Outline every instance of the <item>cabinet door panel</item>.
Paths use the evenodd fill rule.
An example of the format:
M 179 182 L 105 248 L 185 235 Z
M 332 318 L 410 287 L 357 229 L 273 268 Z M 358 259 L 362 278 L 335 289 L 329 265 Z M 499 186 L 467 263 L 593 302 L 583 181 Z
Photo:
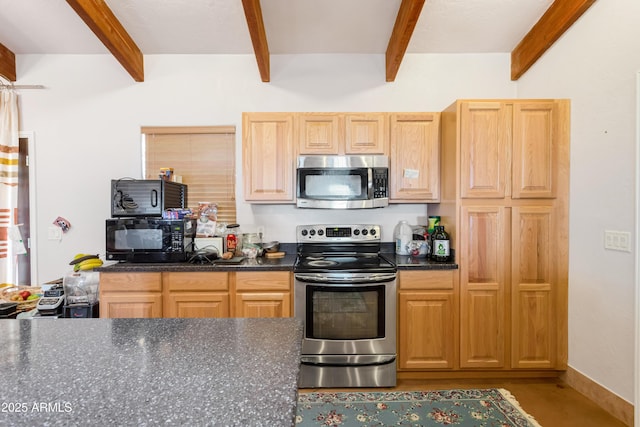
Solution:
M 166 317 L 190 318 L 225 318 L 229 317 L 229 293 L 199 292 L 174 292 L 167 295 L 167 310 Z
M 469 285 L 461 298 L 462 308 L 461 331 L 461 361 L 460 366 L 464 368 L 498 368 L 504 366 L 504 331 L 505 327 L 503 319 L 504 307 L 504 296 L 499 284 L 492 285 Z
M 167 290 L 171 291 L 224 291 L 228 289 L 228 277 L 229 273 L 225 272 L 163 272 L 163 281 Z
M 99 309 L 101 318 L 158 318 L 162 317 L 162 295 L 159 293 L 148 293 L 125 292 L 121 293 L 109 293 L 101 294 L 100 299 L 100 307 Z
M 398 278 L 399 288 L 402 290 L 416 290 L 439 289 L 454 289 L 454 274 L 458 273 L 454 270 L 429 270 L 431 271 L 418 270 L 412 271 L 404 270 L 398 272 Z
M 454 345 L 455 341 L 454 328 L 453 292 L 439 292 L 428 291 L 424 292 L 399 292 L 399 299 L 400 314 L 399 319 L 399 369 L 437 369 L 454 368 Z
M 291 317 L 291 302 L 290 304 L 291 294 L 288 292 L 266 292 L 262 293 L 252 292 L 241 292 L 236 295 L 236 310 L 235 317 L 253 318 L 262 317 L 274 318 L 285 317 Z
M 439 181 L 440 171 L 439 167 L 440 147 L 439 135 L 440 113 L 430 113 L 428 114 L 393 114 L 390 119 L 391 133 L 390 201 L 405 201 L 412 202 L 423 201 L 434 201 L 439 199 Z
M 293 172 L 295 167 L 293 149 L 294 121 L 293 114 L 283 113 L 258 113 L 250 114 L 244 113 L 243 118 L 243 164 L 244 196 L 247 201 L 293 202 L 294 198 L 293 187 Z
M 299 154 L 338 154 L 341 144 L 341 132 L 339 115 L 335 114 L 301 114 L 298 116 L 299 142 Z
M 558 155 L 557 150 L 556 131 L 557 111 L 553 102 L 537 102 L 533 103 L 514 103 L 513 125 L 512 198 L 554 198 L 556 193 L 555 174 Z
M 386 133 L 386 115 L 383 113 L 373 113 L 369 114 L 349 114 L 345 115 L 345 148 L 346 154 L 388 154 L 388 139 Z
M 126 273 L 122 272 L 110 273 L 100 272 L 100 292 L 129 292 L 133 291 L 148 292 L 160 292 L 162 289 L 162 273 L 156 272 L 132 273 Z
M 260 271 L 256 271 L 252 272 L 236 272 L 236 290 L 241 291 L 255 291 L 274 290 L 291 291 L 291 281 L 292 277 L 290 272 L 286 271 L 274 271 L 270 272 Z
M 512 287 L 512 368 L 552 368 L 556 365 L 555 356 L 556 323 L 554 315 L 555 298 L 554 293 L 555 288 L 552 256 L 556 252 L 554 234 L 554 212 L 552 207 L 538 206 L 514 207 L 512 213 Z
M 504 198 L 506 194 L 506 179 L 510 172 L 508 163 L 510 144 L 510 122 L 509 109 L 501 102 L 475 102 L 461 104 L 460 154 L 461 158 L 461 197 L 466 198 Z
M 492 368 L 504 366 L 505 352 L 505 270 L 508 264 L 508 251 L 504 248 L 508 233 L 506 208 L 500 206 L 490 207 L 477 207 L 462 207 L 461 216 L 461 248 L 460 259 L 465 260 L 460 266 L 461 303 L 460 344 L 460 366 L 464 368 Z

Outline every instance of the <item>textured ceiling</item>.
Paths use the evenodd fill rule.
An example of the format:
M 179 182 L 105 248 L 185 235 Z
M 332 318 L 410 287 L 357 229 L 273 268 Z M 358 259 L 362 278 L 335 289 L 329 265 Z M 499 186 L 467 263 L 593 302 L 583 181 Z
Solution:
M 401 0 L 262 0 L 261 5 L 270 54 L 339 53 L 385 54 Z M 105 0 L 108 5 L 144 54 L 252 54 L 253 50 L 241 0 Z M 406 53 L 510 53 L 551 4 L 553 0 L 426 0 Z M 0 42 L 16 54 L 92 54 L 109 52 L 73 10 L 65 0 L 0 0 Z

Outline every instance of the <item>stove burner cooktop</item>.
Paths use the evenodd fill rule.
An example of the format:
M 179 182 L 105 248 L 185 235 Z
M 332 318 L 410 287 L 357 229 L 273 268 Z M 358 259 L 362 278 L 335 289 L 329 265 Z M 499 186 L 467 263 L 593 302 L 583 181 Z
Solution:
M 343 273 L 382 272 L 395 272 L 397 266 L 380 255 L 381 230 L 379 225 L 363 224 L 350 224 L 348 225 L 307 225 L 297 226 L 297 258 L 294 265 L 294 272 L 305 273 L 324 273 L 339 272 Z
M 394 265 L 383 257 L 377 254 L 373 255 L 325 255 L 324 257 L 299 255 L 294 265 L 294 271 L 299 272 L 324 272 L 339 271 L 343 272 L 380 271 L 387 271 L 395 269 Z
M 325 267 L 338 265 L 338 262 L 332 260 L 320 259 L 308 259 L 307 257 L 306 263 L 307 261 L 307 265 L 314 267 Z

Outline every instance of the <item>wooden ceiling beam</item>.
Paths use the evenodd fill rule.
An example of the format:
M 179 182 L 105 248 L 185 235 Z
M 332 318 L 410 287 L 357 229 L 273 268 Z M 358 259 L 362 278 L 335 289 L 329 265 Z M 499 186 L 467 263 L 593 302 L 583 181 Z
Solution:
M 424 4 L 426 0 L 402 0 L 386 52 L 386 81 L 390 82 L 394 81 L 412 35 Z
M 113 13 L 104 0 L 66 0 L 67 2 L 121 64 L 136 82 L 144 82 L 144 75 L 143 56 L 140 50 L 136 44 Z
M 16 67 L 15 54 L 1 43 L 0 44 L 0 75 L 12 82 L 16 81 L 17 77 L 16 71 Z
M 538 21 L 524 37 L 511 53 L 511 80 L 518 80 L 562 35 L 596 0 L 555 0 L 552 4 Z
M 260 0 L 242 0 L 243 6 L 248 27 L 253 46 L 254 51 L 262 82 L 270 82 L 270 57 L 262 13 L 260 4 Z

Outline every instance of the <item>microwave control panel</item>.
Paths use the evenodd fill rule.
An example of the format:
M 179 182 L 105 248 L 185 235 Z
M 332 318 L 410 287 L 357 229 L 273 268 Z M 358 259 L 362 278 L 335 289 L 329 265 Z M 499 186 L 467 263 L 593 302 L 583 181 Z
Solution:
M 387 198 L 388 196 L 387 192 L 388 186 L 388 168 L 373 168 L 373 184 L 374 198 Z

